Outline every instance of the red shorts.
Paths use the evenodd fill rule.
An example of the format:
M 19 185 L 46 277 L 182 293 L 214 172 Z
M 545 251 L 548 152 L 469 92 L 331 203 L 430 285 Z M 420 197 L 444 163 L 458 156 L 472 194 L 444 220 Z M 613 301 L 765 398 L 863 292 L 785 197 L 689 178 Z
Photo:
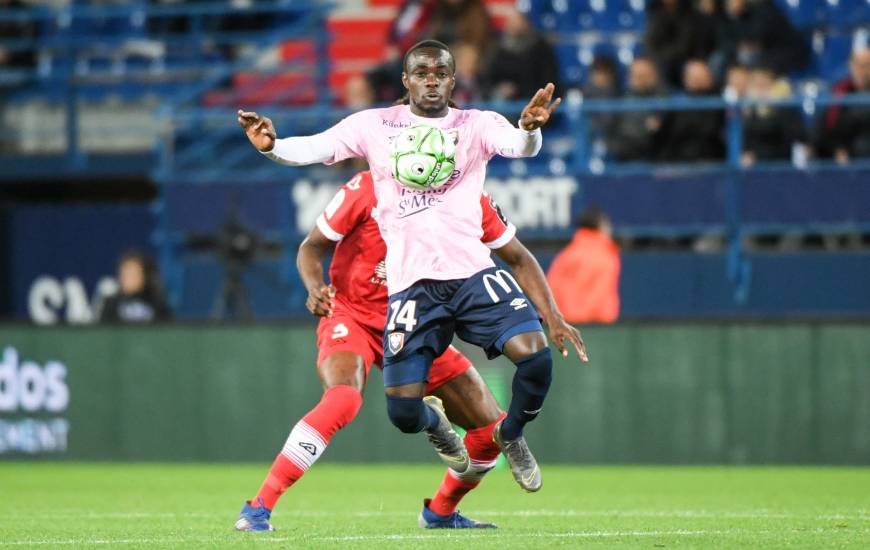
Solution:
M 343 352 L 351 352 L 363 357 L 366 367 L 366 378 L 373 363 L 380 369 L 383 361 L 383 335 L 381 331 L 360 323 L 349 313 L 336 307 L 332 317 L 322 317 L 317 327 L 318 347 L 318 368 L 321 362 L 334 353 Z M 429 380 L 426 392 L 427 394 L 467 371 L 472 365 L 469 359 L 451 345 L 441 356 L 435 359 L 429 374 Z

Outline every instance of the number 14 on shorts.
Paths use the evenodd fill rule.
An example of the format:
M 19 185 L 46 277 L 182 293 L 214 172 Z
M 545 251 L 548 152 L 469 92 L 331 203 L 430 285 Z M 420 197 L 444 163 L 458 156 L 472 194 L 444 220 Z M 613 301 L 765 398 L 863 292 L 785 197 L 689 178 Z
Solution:
M 403 303 L 398 300 L 390 303 L 390 314 L 387 326 L 387 331 L 392 331 L 396 330 L 397 326 L 403 326 L 404 332 L 412 332 L 417 323 L 416 314 L 416 300 L 408 300 Z

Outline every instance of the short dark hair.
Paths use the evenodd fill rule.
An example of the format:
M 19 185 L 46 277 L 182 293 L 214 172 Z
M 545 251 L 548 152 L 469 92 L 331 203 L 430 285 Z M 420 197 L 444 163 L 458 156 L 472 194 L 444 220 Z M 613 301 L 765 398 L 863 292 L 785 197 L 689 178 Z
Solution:
M 615 78 L 618 77 L 618 67 L 617 63 L 611 55 L 596 55 L 593 59 L 590 68 L 590 72 L 606 72 Z
M 410 47 L 404 55 L 402 67 L 404 72 L 408 70 L 407 65 L 409 58 L 413 52 L 422 49 L 435 49 L 445 51 L 450 55 L 451 65 L 451 69 L 455 70 L 455 64 L 452 53 L 448 46 L 442 42 L 432 39 L 428 39 L 419 42 Z
M 603 225 L 609 221 L 609 218 L 605 212 L 600 208 L 596 206 L 591 206 L 582 211 L 576 222 L 576 226 L 583 229 L 591 229 L 596 230 L 600 229 Z

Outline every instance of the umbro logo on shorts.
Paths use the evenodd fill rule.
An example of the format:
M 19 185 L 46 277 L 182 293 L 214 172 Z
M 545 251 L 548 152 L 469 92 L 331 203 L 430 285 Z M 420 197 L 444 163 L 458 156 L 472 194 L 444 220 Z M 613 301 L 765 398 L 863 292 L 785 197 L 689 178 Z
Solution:
M 388 335 L 388 346 L 391 353 L 394 354 L 398 353 L 403 347 L 404 343 L 404 333 L 395 332 Z
M 317 452 L 317 447 L 313 444 L 305 442 L 299 442 L 298 445 L 313 456 L 315 456 Z
M 524 308 L 528 305 L 525 299 L 523 298 L 516 298 L 511 301 L 509 305 L 512 306 L 514 310 L 519 310 Z

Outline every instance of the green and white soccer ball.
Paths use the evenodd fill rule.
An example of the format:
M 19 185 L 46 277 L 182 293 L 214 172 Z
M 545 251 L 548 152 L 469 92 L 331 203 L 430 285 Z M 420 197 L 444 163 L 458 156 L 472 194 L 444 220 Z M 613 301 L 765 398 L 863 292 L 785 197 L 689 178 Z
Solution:
M 439 128 L 426 125 L 416 125 L 403 130 L 393 141 L 390 153 L 390 164 L 393 177 L 406 187 L 417 190 L 427 190 L 436 188 L 448 181 L 455 168 L 455 144 L 451 137 Z

